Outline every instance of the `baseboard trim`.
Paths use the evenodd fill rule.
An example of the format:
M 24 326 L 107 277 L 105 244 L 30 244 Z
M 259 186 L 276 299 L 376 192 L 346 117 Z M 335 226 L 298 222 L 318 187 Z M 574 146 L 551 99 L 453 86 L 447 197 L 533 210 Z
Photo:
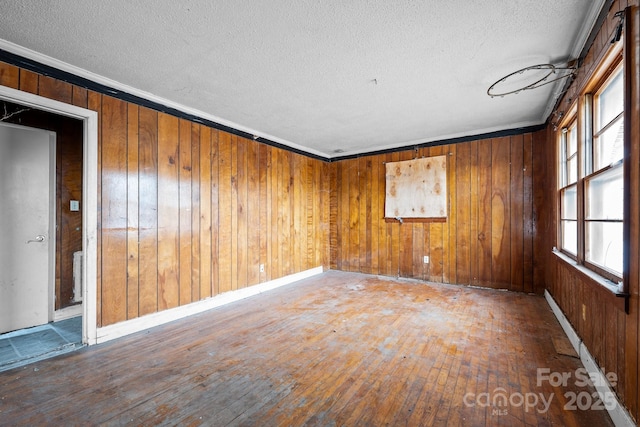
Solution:
M 125 321 L 103 327 L 97 328 L 97 343 L 102 343 L 173 321 L 177 320 L 237 301 L 319 274 L 323 273 L 323 267 L 321 266 L 235 291 L 226 292 L 204 300 Z
M 604 396 L 615 396 L 616 404 L 613 409 L 607 409 L 610 416 L 614 424 L 619 427 L 625 426 L 637 426 L 624 406 L 604 375 L 586 346 L 575 331 L 562 311 L 549 292 L 546 289 L 544 295 L 546 300 L 562 327 L 575 350 L 578 354 L 583 365 L 592 379 L 596 379 L 596 389 L 602 401 L 607 402 Z

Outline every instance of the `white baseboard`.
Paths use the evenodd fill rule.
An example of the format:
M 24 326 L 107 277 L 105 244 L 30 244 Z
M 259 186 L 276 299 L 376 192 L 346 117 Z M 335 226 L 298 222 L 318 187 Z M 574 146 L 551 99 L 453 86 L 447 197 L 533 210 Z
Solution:
M 615 396 L 616 404 L 613 409 L 607 409 L 610 416 L 614 424 L 619 427 L 624 426 L 636 426 L 636 424 L 605 377 L 584 343 L 573 328 L 564 314 L 549 292 L 545 290 L 545 298 L 579 356 L 582 363 L 592 379 L 596 379 L 596 389 L 603 403 L 609 401 L 605 396 Z
M 97 343 L 102 343 L 179 319 L 196 314 L 237 301 L 319 274 L 323 272 L 323 267 L 321 266 L 260 284 L 234 291 L 226 292 L 204 300 L 125 321 L 103 327 L 97 329 Z
M 59 321 L 83 315 L 83 307 L 81 303 L 76 305 L 70 306 L 65 308 L 54 311 L 54 321 Z

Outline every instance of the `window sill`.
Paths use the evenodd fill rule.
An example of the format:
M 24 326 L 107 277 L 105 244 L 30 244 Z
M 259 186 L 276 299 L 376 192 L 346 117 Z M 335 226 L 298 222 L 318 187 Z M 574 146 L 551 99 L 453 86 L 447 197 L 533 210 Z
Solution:
M 566 264 L 572 267 L 583 276 L 587 279 L 587 282 L 592 283 L 598 288 L 603 290 L 605 294 L 615 298 L 616 302 L 619 303 L 624 307 L 624 302 L 629 295 L 622 291 L 622 284 L 617 284 L 601 276 L 595 272 L 583 266 L 576 263 L 576 261 L 554 248 L 552 252 L 561 260 Z

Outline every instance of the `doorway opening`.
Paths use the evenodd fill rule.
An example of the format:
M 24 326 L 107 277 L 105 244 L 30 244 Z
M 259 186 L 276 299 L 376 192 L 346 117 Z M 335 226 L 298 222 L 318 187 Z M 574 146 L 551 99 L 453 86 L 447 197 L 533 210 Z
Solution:
M 17 90 L 0 86 L 0 118 L 6 110 L 12 116 L 7 120 L 22 125 L 56 132 L 58 141 L 65 132 L 75 138 L 75 142 L 69 145 L 61 144 L 56 153 L 56 159 L 68 162 L 72 170 L 66 175 L 60 171 L 60 163 L 56 168 L 56 191 L 55 224 L 50 236 L 56 240 L 54 256 L 55 262 L 55 299 L 51 298 L 51 307 L 47 324 L 28 329 L 11 332 L 11 340 L 25 342 L 26 336 L 33 332 L 44 341 L 55 341 L 68 350 L 70 346 L 95 344 L 97 340 L 96 303 L 97 255 L 97 116 L 96 112 Z M 64 186 L 74 182 L 76 187 L 70 190 Z M 36 236 L 36 241 L 40 242 L 42 238 Z M 81 340 L 77 338 L 79 332 Z

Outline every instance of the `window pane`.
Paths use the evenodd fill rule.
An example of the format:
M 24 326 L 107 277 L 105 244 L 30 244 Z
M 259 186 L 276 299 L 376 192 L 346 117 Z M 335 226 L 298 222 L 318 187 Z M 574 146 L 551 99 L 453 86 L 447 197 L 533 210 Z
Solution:
M 574 122 L 568 130 L 567 135 L 567 157 L 571 157 L 573 154 L 577 153 L 577 134 L 576 123 Z
M 567 168 L 568 180 L 567 184 L 571 184 L 576 182 L 577 178 L 578 168 L 577 156 L 567 161 Z
M 620 117 L 617 122 L 596 138 L 594 146 L 595 165 L 595 171 L 612 164 L 622 159 L 623 157 L 623 146 L 624 124 L 622 117 Z
M 585 257 L 588 261 L 612 271 L 622 277 L 623 253 L 623 222 L 587 222 L 586 251 Z
M 570 221 L 562 220 L 562 249 L 563 249 L 575 255 L 577 254 L 577 221 Z
M 598 117 L 597 130 L 601 129 L 614 119 L 618 115 L 622 112 L 624 107 L 623 94 L 623 81 L 622 72 L 618 72 L 601 93 L 597 96 L 598 110 Z
M 621 165 L 595 176 L 586 181 L 586 218 L 598 220 L 606 219 L 623 220 L 623 203 L 624 197 L 623 168 Z
M 562 190 L 561 211 L 561 219 L 570 219 L 577 220 L 577 186 L 574 185 L 566 189 Z

